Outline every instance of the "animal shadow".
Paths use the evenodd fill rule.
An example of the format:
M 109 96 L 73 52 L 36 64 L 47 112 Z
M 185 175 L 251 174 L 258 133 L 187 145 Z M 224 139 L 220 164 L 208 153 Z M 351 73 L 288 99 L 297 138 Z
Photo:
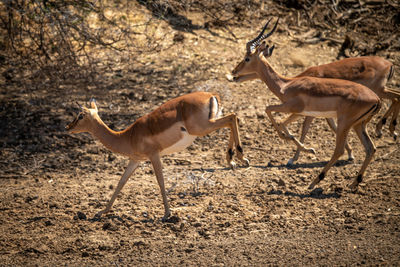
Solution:
M 336 192 L 330 193 L 324 193 L 322 188 L 316 188 L 310 192 L 305 194 L 301 193 L 296 193 L 288 191 L 283 192 L 282 190 L 272 190 L 267 193 L 269 195 L 277 195 L 281 196 L 283 195 L 288 196 L 297 197 L 301 199 L 305 198 L 324 199 L 330 199 L 334 198 L 337 199 L 341 197 L 340 193 Z

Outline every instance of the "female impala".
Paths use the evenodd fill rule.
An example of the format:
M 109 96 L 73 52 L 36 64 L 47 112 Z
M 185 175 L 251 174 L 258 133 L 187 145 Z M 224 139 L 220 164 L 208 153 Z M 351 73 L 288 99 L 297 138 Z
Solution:
M 327 172 L 343 153 L 346 139 L 349 131 L 352 127 L 364 146 L 366 153 L 366 157 L 356 179 L 349 187 L 356 189 L 362 178 L 365 171 L 375 152 L 375 147 L 366 130 L 366 125 L 371 118 L 380 108 L 380 101 L 378 96 L 368 88 L 360 84 L 349 81 L 336 79 L 325 79 L 313 77 L 304 77 L 286 78 L 275 72 L 266 59 L 272 55 L 274 47 L 266 46 L 265 42 L 259 44 L 272 34 L 277 26 L 278 20 L 272 31 L 267 34 L 263 35 L 268 23 L 264 27 L 261 33 L 254 39 L 247 43 L 245 59 L 240 62 L 232 72 L 233 76 L 257 75 L 283 103 L 279 105 L 266 106 L 266 112 L 274 127 L 281 138 L 294 141 L 301 150 L 313 151 L 304 147 L 296 138 L 291 135 L 284 124 L 278 125 L 273 117 L 271 112 L 283 112 L 292 114 L 287 121 L 287 123 L 303 116 L 331 118 L 336 117 L 338 121 L 336 137 L 336 147 L 331 159 L 325 166 L 322 171 L 309 187 L 311 189 L 324 178 Z
M 382 127 L 386 122 L 386 120 L 391 114 L 392 116 L 389 127 L 390 132 L 395 141 L 397 138 L 397 133 L 395 132 L 396 120 L 400 111 L 400 91 L 397 91 L 385 88 L 386 82 L 390 80 L 393 75 L 393 64 L 390 62 L 380 57 L 374 56 L 369 56 L 367 57 L 349 58 L 327 64 L 311 67 L 295 77 L 300 77 L 309 76 L 323 78 L 335 78 L 353 81 L 364 85 L 373 91 L 382 99 L 388 99 L 392 101 L 392 103 L 390 107 L 381 119 L 376 126 L 376 135 L 380 137 L 382 134 Z M 314 117 L 307 116 L 304 122 L 300 142 L 303 142 Z M 335 121 L 331 118 L 326 120 L 334 132 L 336 129 Z M 346 149 L 348 150 L 349 160 L 353 160 L 350 146 L 346 143 Z M 297 150 L 295 155 L 289 163 L 296 161 L 299 156 L 300 150 Z
M 400 91 L 396 91 L 384 87 L 393 75 L 393 64 L 383 58 L 374 56 L 367 57 L 349 58 L 327 64 L 311 67 L 295 77 L 305 77 L 334 78 L 352 81 L 362 84 L 374 91 L 381 99 L 390 99 L 392 103 L 390 107 L 376 126 L 376 133 L 378 137 L 382 135 L 381 129 L 388 117 L 392 114 L 389 129 L 395 141 L 398 135 L 395 131 L 396 122 L 400 109 Z M 299 141 L 303 143 L 314 117 L 307 116 L 303 124 L 301 137 Z M 258 74 L 248 74 L 234 77 L 234 81 L 238 82 L 242 82 L 258 78 Z M 336 124 L 332 118 L 327 118 L 327 122 L 334 132 L 336 130 Z M 345 146 L 348 153 L 349 161 L 354 159 L 351 148 L 346 142 Z M 289 160 L 288 166 L 298 159 L 301 150 L 297 149 L 294 157 Z
M 235 165 L 233 158 L 235 144 L 239 160 L 248 165 L 248 160 L 244 158 L 238 128 L 238 120 L 236 114 L 230 114 L 218 119 L 221 109 L 218 95 L 205 92 L 195 92 L 168 101 L 152 112 L 140 118 L 126 129 L 118 132 L 112 130 L 100 119 L 95 101 L 90 101 L 90 108 L 83 108 L 73 122 L 65 127 L 71 133 L 89 132 L 109 149 L 126 156 L 130 159 L 128 166 L 119 182 L 117 187 L 105 209 L 97 214 L 98 217 L 110 210 L 118 194 L 126 183 L 128 179 L 141 161 L 150 160 L 154 169 L 161 192 L 165 211 L 163 221 L 171 215 L 165 189 L 160 156 L 168 154 L 182 150 L 191 144 L 197 136 L 203 136 L 211 132 L 224 127 L 231 128 L 229 146 L 226 157 L 229 165 L 234 169 Z

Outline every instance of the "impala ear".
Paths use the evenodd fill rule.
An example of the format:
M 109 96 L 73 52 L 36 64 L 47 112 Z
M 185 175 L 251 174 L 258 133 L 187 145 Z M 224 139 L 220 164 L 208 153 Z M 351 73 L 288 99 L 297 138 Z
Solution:
M 263 54 L 265 57 L 269 57 L 272 56 L 273 51 L 275 47 L 275 45 L 270 46 L 272 47 L 266 46 L 266 48 L 263 52 Z
M 275 45 L 272 45 L 269 49 L 269 53 L 268 51 L 270 57 L 271 56 L 272 56 L 273 51 L 275 47 Z
M 89 101 L 91 109 L 95 109 L 97 112 L 98 109 L 96 104 L 96 100 L 93 98 L 91 98 L 90 103 Z

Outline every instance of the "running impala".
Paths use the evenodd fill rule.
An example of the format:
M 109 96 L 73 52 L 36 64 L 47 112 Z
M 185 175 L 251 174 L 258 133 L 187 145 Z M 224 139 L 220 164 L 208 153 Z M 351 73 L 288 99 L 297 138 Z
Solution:
M 310 190 L 325 177 L 328 171 L 343 153 L 348 133 L 352 127 L 363 145 L 366 152 L 366 156 L 359 172 L 350 187 L 355 190 L 363 178 L 364 172 L 372 159 L 376 149 L 366 130 L 367 124 L 380 107 L 380 99 L 376 94 L 364 85 L 346 80 L 311 77 L 302 77 L 286 78 L 277 73 L 268 62 L 266 58 L 271 57 L 275 46 L 269 47 L 263 41 L 273 34 L 278 24 L 279 18 L 272 30 L 264 35 L 269 20 L 257 37 L 247 43 L 245 57 L 234 69 L 231 75 L 239 77 L 247 75 L 256 76 L 266 83 L 269 89 L 281 100 L 282 104 L 278 105 L 266 106 L 266 112 L 274 127 L 281 138 L 293 141 L 299 149 L 314 152 L 307 148 L 292 135 L 286 128 L 287 124 L 303 116 L 330 118 L 337 118 L 338 123 L 336 133 L 336 146 L 332 156 L 319 175 L 313 181 L 309 186 Z M 272 116 L 272 112 L 282 112 L 291 114 L 285 123 L 279 125 Z
M 71 133 L 77 133 L 88 132 L 110 150 L 123 155 L 129 158 L 129 163 L 105 209 L 96 214 L 97 218 L 103 214 L 109 212 L 117 196 L 141 161 L 150 160 L 152 164 L 162 196 L 165 212 L 162 220 L 167 219 L 171 214 L 165 189 L 160 156 L 180 151 L 188 146 L 199 136 L 203 136 L 211 132 L 224 127 L 230 128 L 230 138 L 226 158 L 230 167 L 234 168 L 236 164 L 233 160 L 234 150 L 236 149 L 238 158 L 245 164 L 249 166 L 249 162 L 243 155 L 243 151 L 238 130 L 238 119 L 234 113 L 219 118 L 221 110 L 219 95 L 203 92 L 197 92 L 184 95 L 168 101 L 150 113 L 140 118 L 126 129 L 121 131 L 113 131 L 100 119 L 95 101 L 91 99 L 89 108 L 81 107 L 81 111 L 77 116 L 66 128 Z
M 376 126 L 376 136 L 382 136 L 382 127 L 386 122 L 387 118 L 392 115 L 389 128 L 390 132 L 395 140 L 397 139 L 397 134 L 394 129 L 397 123 L 397 119 L 400 109 L 400 91 L 393 90 L 385 87 L 386 83 L 390 80 L 394 72 L 392 63 L 380 57 L 374 56 L 365 56 L 367 57 L 349 58 L 322 65 L 314 66 L 307 69 L 295 77 L 302 77 L 306 76 L 324 78 L 334 78 L 352 81 L 365 85 L 372 90 L 382 99 L 388 99 L 392 101 L 390 108 L 387 111 Z M 299 141 L 303 143 L 314 117 L 307 116 L 303 124 L 301 137 Z M 241 82 L 259 78 L 257 74 L 247 74 L 249 75 L 238 76 L 234 77 L 234 81 Z M 293 164 L 299 158 L 300 150 L 298 148 L 294 156 L 289 160 L 288 165 Z M 328 124 L 333 131 L 337 131 L 335 121 L 331 118 L 326 118 Z M 346 141 L 345 147 L 348 153 L 349 161 L 354 159 L 351 148 Z

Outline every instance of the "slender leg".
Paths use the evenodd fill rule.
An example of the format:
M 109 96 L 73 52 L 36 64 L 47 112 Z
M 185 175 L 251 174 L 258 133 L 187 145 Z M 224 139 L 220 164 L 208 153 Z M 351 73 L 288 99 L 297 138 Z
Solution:
M 345 146 L 346 151 L 347 149 L 348 155 L 348 159 L 349 161 L 353 161 L 354 160 L 354 156 L 353 155 L 351 146 L 348 143 L 346 139 Z M 328 118 L 326 119 L 328 123 L 328 124 L 332 130 L 332 131 L 336 133 L 337 129 L 336 125 L 333 119 L 332 118 Z
M 306 151 L 310 153 L 315 153 L 314 149 L 308 148 L 298 141 L 294 136 L 290 134 L 285 125 L 281 125 L 279 126 L 275 120 L 272 115 L 272 112 L 279 112 L 292 113 L 296 113 L 292 111 L 291 110 L 295 104 L 295 101 L 291 102 L 293 103 L 288 102 L 278 105 L 267 106 L 265 110 L 273 126 L 276 130 L 277 131 L 280 138 L 287 140 L 293 141 L 300 150 Z
M 301 142 L 299 143 L 304 143 L 304 141 L 314 117 L 307 116 L 304 121 L 303 123 L 301 136 L 299 141 Z M 287 165 L 291 165 L 296 161 L 298 160 L 301 150 L 298 147 L 293 158 L 289 159 Z
M 350 129 L 350 126 L 342 127 L 341 126 L 338 121 L 338 130 L 336 136 L 336 146 L 333 154 L 330 160 L 324 167 L 322 171 L 319 175 L 319 176 L 315 178 L 313 182 L 310 184 L 309 189 L 313 189 L 315 185 L 319 183 L 322 179 L 323 180 L 329 169 L 333 166 L 340 156 L 344 153 L 344 149 L 347 136 Z
M 277 125 L 281 128 L 281 132 L 283 128 L 281 127 L 283 126 L 287 129 L 287 125 L 288 125 L 293 122 L 297 120 L 302 117 L 304 116 L 302 115 L 298 115 L 300 114 L 292 113 L 294 114 L 290 114 L 290 116 L 280 124 Z M 292 134 L 289 130 L 287 130 L 289 134 L 289 135 L 293 135 Z
M 370 137 L 367 132 L 366 127 L 366 123 L 364 122 L 353 126 L 353 128 L 357 134 L 358 137 L 362 143 L 364 147 L 366 154 L 366 156 L 361 168 L 356 178 L 352 184 L 350 185 L 350 189 L 354 190 L 357 188 L 358 184 L 362 182 L 363 175 L 367 167 L 372 159 L 374 154 L 376 151 L 376 149 Z
M 397 138 L 397 134 L 395 131 L 396 126 L 397 124 L 397 120 L 400 110 L 400 99 L 398 99 L 393 101 L 392 106 L 394 106 L 394 108 L 392 114 L 392 118 L 389 126 L 389 130 L 395 141 Z
M 236 149 L 238 158 L 249 167 L 249 163 L 248 159 L 244 158 L 243 149 L 242 149 L 240 137 L 238 127 L 238 120 L 236 114 L 229 114 L 229 115 L 216 119 L 210 119 L 208 122 L 209 124 L 207 128 L 207 132 L 213 131 L 219 128 L 215 127 L 230 127 L 230 133 L 228 149 L 226 157 L 228 164 L 232 169 L 236 168 L 236 164 L 233 159 L 234 151 L 234 146 L 236 143 Z
M 234 147 L 232 146 L 236 145 L 237 156 L 244 164 L 249 165 L 249 161 L 244 156 L 243 150 L 240 138 L 238 127 L 238 120 L 236 115 L 232 113 L 225 116 L 221 118 L 215 119 L 211 119 L 204 121 L 198 120 L 190 126 L 191 130 L 190 134 L 202 136 L 210 133 L 218 129 L 223 128 L 230 128 L 230 136 L 228 149 L 226 157 L 229 165 L 233 168 L 237 165 L 233 161 Z
M 110 211 L 111 208 L 119 193 L 128 180 L 129 178 L 137 167 L 138 167 L 139 164 L 140 163 L 132 160 L 130 160 L 128 165 L 119 182 L 112 196 L 105 209 L 99 212 L 94 216 L 97 217 L 101 217 L 101 215 L 106 213 Z
M 387 118 L 393 113 L 391 122 L 389 126 L 389 129 L 394 139 L 396 140 L 397 136 L 395 132 L 396 120 L 398 116 L 400 109 L 399 104 L 400 106 L 400 95 L 399 91 L 390 89 L 388 88 L 382 88 L 382 89 L 378 91 L 381 92 L 377 95 L 382 99 L 388 99 L 392 101 L 391 105 L 387 111 L 379 122 L 376 127 L 376 135 L 379 137 L 383 136 L 381 131 L 382 127 L 386 122 Z
M 237 168 L 236 167 L 236 164 L 234 160 L 233 161 L 234 151 L 234 138 L 231 130 L 230 133 L 228 149 L 226 156 L 227 161 L 229 166 L 233 169 Z
M 395 101 L 392 101 L 392 103 L 388 110 L 386 112 L 383 116 L 379 121 L 377 125 L 376 126 L 376 134 L 379 139 L 382 135 L 382 128 L 384 124 L 386 124 L 387 119 L 392 113 L 394 117 L 395 103 Z
M 165 213 L 162 219 L 164 221 L 171 215 L 167 197 L 164 183 L 164 179 L 162 169 L 162 165 L 160 157 L 158 153 L 156 153 L 150 157 L 150 160 L 153 166 L 154 171 L 157 179 L 158 184 L 160 188 L 164 206 Z
M 236 146 L 237 156 L 241 162 L 245 164 L 247 166 L 249 166 L 249 160 L 246 158 L 244 156 L 242 145 L 239 132 L 239 124 L 237 116 L 234 113 L 234 117 L 233 124 L 231 127 L 231 131 L 230 135 L 233 136 Z

